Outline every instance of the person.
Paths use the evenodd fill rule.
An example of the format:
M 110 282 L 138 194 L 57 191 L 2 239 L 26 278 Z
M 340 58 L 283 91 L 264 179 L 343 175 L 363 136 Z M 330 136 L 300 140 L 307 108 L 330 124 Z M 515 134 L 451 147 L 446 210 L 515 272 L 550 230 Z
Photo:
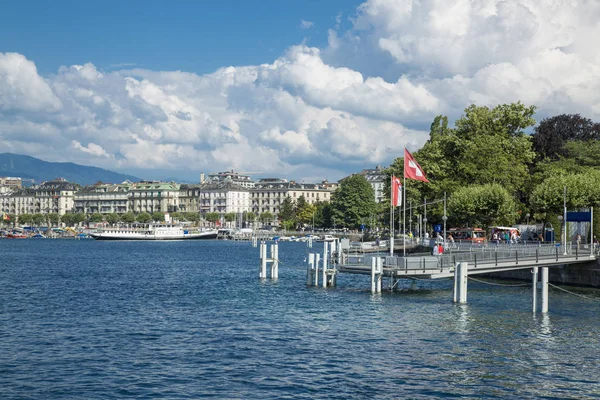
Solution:
M 576 239 L 577 247 L 578 251 L 580 249 L 581 241 L 581 235 L 579 234 L 577 234 Z
M 433 255 L 435 256 L 439 255 L 439 249 L 436 243 L 433 247 L 432 252 Z
M 444 251 L 443 245 L 440 242 L 438 245 L 438 255 L 442 255 Z
M 449 244 L 454 244 L 454 238 L 452 234 L 450 232 L 448 235 L 448 241 L 451 243 Z

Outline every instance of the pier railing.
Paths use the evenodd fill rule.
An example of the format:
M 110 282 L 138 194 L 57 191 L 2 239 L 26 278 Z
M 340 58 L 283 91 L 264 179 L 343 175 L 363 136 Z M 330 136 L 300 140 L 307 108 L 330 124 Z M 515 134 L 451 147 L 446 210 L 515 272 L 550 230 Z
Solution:
M 513 245 L 493 245 L 460 251 L 455 251 L 440 255 L 425 254 L 408 256 L 384 256 L 384 268 L 389 268 L 409 271 L 422 270 L 439 271 L 450 268 L 461 262 L 465 262 L 475 266 L 479 264 L 489 266 L 510 262 L 517 264 L 527 262 L 559 261 L 564 256 L 579 258 L 588 257 L 596 254 L 593 246 L 583 245 L 579 248 L 575 245 L 570 244 L 566 246 L 549 244 L 534 244 L 530 245 L 517 244 Z M 381 257 L 381 254 L 347 254 L 345 269 L 354 266 L 371 266 L 371 259 Z

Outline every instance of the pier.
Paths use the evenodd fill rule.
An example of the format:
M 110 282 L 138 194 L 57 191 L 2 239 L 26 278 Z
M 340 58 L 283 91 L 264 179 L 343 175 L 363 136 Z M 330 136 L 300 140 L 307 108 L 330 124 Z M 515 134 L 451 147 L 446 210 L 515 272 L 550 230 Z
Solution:
M 551 244 L 531 244 L 464 246 L 456 245 L 454 249 L 441 255 L 392 256 L 380 254 L 356 253 L 352 255 L 349 251 L 349 244 L 337 241 L 324 246 L 323 258 L 318 254 L 310 254 L 307 270 L 307 285 L 318 286 L 319 260 L 322 259 L 323 287 L 335 286 L 336 280 L 329 277 L 344 274 L 357 274 L 370 276 L 371 288 L 372 293 L 380 293 L 382 289 L 382 281 L 387 278 L 390 282 L 389 288 L 393 292 L 399 279 L 454 279 L 453 301 L 457 303 L 467 303 L 467 281 L 469 276 L 517 270 L 530 269 L 532 273 L 532 304 L 533 312 L 537 311 L 537 292 L 539 283 L 542 289 L 541 312 L 548 312 L 548 269 L 561 266 L 587 263 L 597 260 L 593 244 L 584 246 Z

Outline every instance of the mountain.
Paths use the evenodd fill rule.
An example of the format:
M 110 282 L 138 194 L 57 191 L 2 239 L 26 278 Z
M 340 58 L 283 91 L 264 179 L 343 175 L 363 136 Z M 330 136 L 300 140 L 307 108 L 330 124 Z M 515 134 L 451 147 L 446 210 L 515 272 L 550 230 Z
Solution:
M 47 162 L 30 156 L 7 153 L 0 153 L 0 176 L 22 177 L 25 184 L 27 180 L 35 180 L 36 183 L 53 180 L 57 178 L 63 178 L 70 182 L 77 183 L 83 185 L 90 185 L 100 181 L 107 183 L 120 183 L 126 180 L 134 181 L 140 181 L 140 179 L 134 176 L 119 173 L 95 167 L 85 166 L 72 163 Z

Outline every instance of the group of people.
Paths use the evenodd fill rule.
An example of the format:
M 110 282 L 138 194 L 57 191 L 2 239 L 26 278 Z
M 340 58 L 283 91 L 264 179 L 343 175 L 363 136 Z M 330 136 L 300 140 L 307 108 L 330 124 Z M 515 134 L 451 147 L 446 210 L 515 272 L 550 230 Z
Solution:
M 491 240 L 493 243 L 500 244 L 500 243 L 513 244 L 518 243 L 520 239 L 520 235 L 516 229 L 515 230 L 495 231 L 492 234 Z

